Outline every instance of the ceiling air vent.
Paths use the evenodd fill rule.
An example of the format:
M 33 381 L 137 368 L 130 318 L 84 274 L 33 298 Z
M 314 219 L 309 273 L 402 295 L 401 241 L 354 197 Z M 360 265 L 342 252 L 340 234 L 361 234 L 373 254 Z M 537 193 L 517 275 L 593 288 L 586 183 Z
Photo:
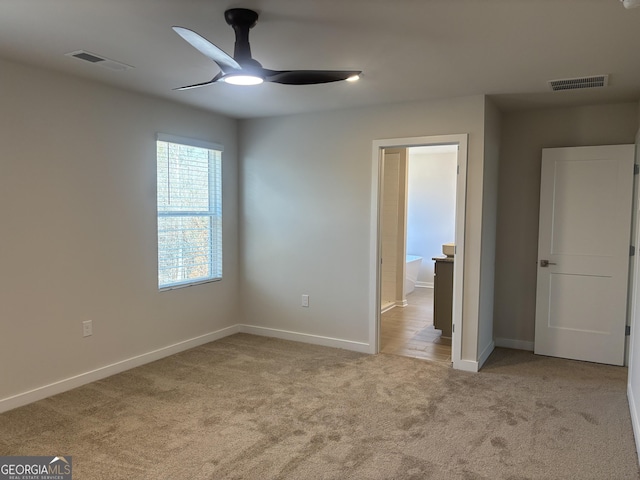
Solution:
M 113 70 L 119 71 L 123 71 L 128 70 L 135 67 L 119 62 L 82 50 L 72 52 L 64 54 L 78 59 Z
M 608 75 L 596 75 L 598 76 L 580 77 L 547 81 L 553 91 L 568 90 L 603 87 L 608 85 Z

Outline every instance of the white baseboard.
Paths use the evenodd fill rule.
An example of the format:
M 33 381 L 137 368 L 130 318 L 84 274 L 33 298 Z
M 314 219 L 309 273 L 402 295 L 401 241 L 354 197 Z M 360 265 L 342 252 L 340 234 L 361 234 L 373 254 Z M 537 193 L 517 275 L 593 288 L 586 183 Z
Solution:
M 493 340 L 483 351 L 480 355 L 478 362 L 478 368 L 480 369 L 484 364 L 488 358 L 495 348 L 495 343 Z
M 225 337 L 240 332 L 289 340 L 343 349 L 364 353 L 371 353 L 369 343 L 358 342 L 268 328 L 238 324 L 194 338 L 183 341 L 83 373 L 40 387 L 5 398 L 0 400 L 0 413 L 20 407 L 113 375 L 160 359 Z
M 479 368 L 479 363 L 475 361 L 465 360 L 453 361 L 453 369 L 460 370 L 474 373 L 478 372 Z
M 133 357 L 87 372 L 15 395 L 0 400 L 0 413 L 49 397 L 142 365 L 222 338 L 240 332 L 239 325 L 236 325 L 180 342 Z
M 640 421 L 639 417 L 640 411 L 639 413 L 636 407 L 637 406 L 630 383 L 627 386 L 627 394 L 629 406 L 632 425 L 636 447 L 636 452 L 640 459 Z
M 381 314 L 382 314 L 396 307 L 396 304 L 394 303 L 389 303 L 381 308 Z
M 302 333 L 264 327 L 245 325 L 239 325 L 239 332 L 263 336 L 271 337 L 324 346 L 344 349 L 364 353 L 370 353 L 370 347 L 369 343 L 351 341 L 347 340 Z
M 534 351 L 534 342 L 528 341 L 519 340 L 503 338 L 495 338 L 495 346 L 499 347 L 530 351 Z
M 405 300 L 394 302 L 389 303 L 381 307 L 381 314 L 383 314 L 392 309 L 396 307 L 406 307 L 408 304 L 408 302 L 405 298 Z
M 415 287 L 418 288 L 429 288 L 433 289 L 434 287 L 434 286 L 433 282 L 416 282 Z
M 495 343 L 492 341 L 483 351 L 480 356 L 478 361 L 466 360 L 453 361 L 453 368 L 457 370 L 467 371 L 468 372 L 477 373 L 486 361 L 495 348 Z

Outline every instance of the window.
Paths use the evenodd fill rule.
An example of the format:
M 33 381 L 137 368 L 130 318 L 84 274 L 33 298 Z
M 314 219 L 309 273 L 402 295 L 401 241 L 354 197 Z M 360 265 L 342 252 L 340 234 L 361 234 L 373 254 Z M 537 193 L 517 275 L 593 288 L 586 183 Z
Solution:
M 158 237 L 158 285 L 161 290 L 222 279 L 222 223 L 221 146 L 184 138 L 158 134 L 157 141 L 157 215 Z

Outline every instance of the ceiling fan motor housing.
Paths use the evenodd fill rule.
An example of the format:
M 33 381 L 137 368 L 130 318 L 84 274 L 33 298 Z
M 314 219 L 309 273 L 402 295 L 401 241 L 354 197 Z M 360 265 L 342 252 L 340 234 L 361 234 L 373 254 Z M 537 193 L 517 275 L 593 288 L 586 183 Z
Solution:
M 249 30 L 255 26 L 259 17 L 257 12 L 247 9 L 235 8 L 224 11 L 225 20 L 233 29 L 236 35 L 236 39 L 234 47 L 234 59 L 243 66 L 255 66 L 260 68 L 261 66 L 258 62 L 252 59 L 251 49 L 249 41 Z

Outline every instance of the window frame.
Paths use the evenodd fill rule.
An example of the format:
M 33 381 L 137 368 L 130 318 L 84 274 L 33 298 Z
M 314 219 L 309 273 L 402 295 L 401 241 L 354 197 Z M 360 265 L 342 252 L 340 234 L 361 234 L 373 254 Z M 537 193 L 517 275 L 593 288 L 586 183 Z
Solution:
M 156 268 L 156 282 L 159 292 L 177 289 L 219 281 L 223 278 L 223 192 L 223 145 L 197 139 L 162 133 L 156 133 L 156 140 Z M 159 142 L 211 150 L 219 153 L 219 157 L 215 159 L 209 159 L 207 184 L 208 188 L 209 205 L 207 211 L 187 211 L 178 209 L 174 211 L 161 211 L 158 193 L 159 167 L 158 146 Z M 202 277 L 192 280 L 184 280 L 172 283 L 160 284 L 160 218 L 176 218 L 189 216 L 194 217 L 199 216 L 208 217 L 210 221 L 209 228 L 209 239 L 208 244 L 210 265 L 210 276 Z M 212 168 L 211 161 L 218 162 L 219 167 Z M 217 253 L 215 247 L 218 243 Z

